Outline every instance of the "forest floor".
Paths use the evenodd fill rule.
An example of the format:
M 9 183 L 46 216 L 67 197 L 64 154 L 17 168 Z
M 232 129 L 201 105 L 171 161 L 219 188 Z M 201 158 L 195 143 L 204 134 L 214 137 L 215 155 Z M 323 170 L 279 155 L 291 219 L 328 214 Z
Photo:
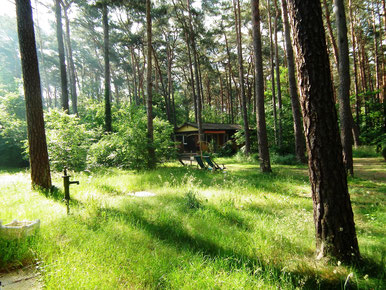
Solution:
M 347 277 L 351 274 L 350 284 L 361 289 L 385 289 L 386 219 L 386 163 L 380 158 L 355 158 L 355 176 L 348 179 L 359 244 L 363 262 L 357 265 L 344 265 L 339 261 L 315 259 L 314 232 L 312 202 L 306 165 L 274 165 L 272 174 L 260 173 L 258 164 L 227 159 L 217 160 L 227 166 L 226 172 L 206 172 L 191 166 L 183 167 L 171 162 L 151 172 L 140 172 L 116 169 L 102 169 L 95 172 L 72 173 L 72 180 L 80 180 L 80 185 L 71 185 L 71 214 L 67 216 L 63 198 L 61 173 L 52 174 L 57 190 L 49 194 L 31 190 L 29 174 L 26 170 L 0 169 L 0 217 L 4 224 L 15 219 L 41 219 L 41 228 L 35 236 L 19 240 L 0 240 L 0 280 L 25 269 L 34 269 L 25 276 L 39 287 L 71 289 L 160 288 L 206 288 L 289 289 L 342 288 Z

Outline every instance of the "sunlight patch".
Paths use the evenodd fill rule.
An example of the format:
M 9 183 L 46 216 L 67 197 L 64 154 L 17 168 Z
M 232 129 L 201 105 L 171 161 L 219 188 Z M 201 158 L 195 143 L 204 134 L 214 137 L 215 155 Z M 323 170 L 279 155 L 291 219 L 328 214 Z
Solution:
M 140 191 L 138 192 L 134 192 L 128 193 L 128 195 L 138 197 L 149 197 L 157 195 L 155 194 L 150 192 L 144 191 Z

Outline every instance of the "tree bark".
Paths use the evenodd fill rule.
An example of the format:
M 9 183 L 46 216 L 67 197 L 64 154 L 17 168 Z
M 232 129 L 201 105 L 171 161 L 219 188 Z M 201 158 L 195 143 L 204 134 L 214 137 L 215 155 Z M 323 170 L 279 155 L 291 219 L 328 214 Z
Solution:
M 329 36 L 331 43 L 336 66 L 337 68 L 339 63 L 339 58 L 338 47 L 336 43 L 335 36 L 334 38 L 332 27 L 331 25 L 330 14 L 329 8 L 326 0 L 323 0 L 323 4 L 325 12 L 325 17 L 328 30 Z
M 147 31 L 147 126 L 148 132 L 147 130 L 148 144 L 148 155 L 149 153 L 148 162 L 148 168 L 151 169 L 155 168 L 156 164 L 154 143 L 153 140 L 154 139 L 153 134 L 154 129 L 153 129 L 152 96 L 153 98 L 152 89 L 152 31 L 151 8 L 151 0 L 146 0 L 146 9 Z
M 352 4 L 351 0 L 349 0 L 349 11 L 350 15 L 351 33 L 351 39 L 353 55 L 354 78 L 354 90 L 355 96 L 356 122 L 356 128 L 357 126 L 359 132 L 360 120 L 360 101 L 359 97 L 358 80 L 357 57 L 356 59 L 357 52 L 356 41 L 354 29 L 354 24 L 355 20 L 353 16 L 352 8 Z M 355 141 L 356 145 L 358 145 L 357 141 L 356 143 Z
M 59 60 L 59 61 L 61 80 L 61 88 L 62 92 L 61 99 L 61 104 L 62 108 L 65 112 L 69 113 L 69 100 L 68 95 L 67 78 L 64 49 L 63 36 L 62 24 L 61 7 L 60 0 L 56 0 L 55 3 L 56 26 Z
M 259 152 L 260 168 L 262 172 L 271 172 L 270 158 L 269 154 L 268 141 L 266 127 L 265 115 L 264 102 L 264 88 L 263 71 L 261 39 L 260 27 L 260 23 L 259 0 L 251 0 L 252 16 L 253 36 L 254 56 L 255 70 L 256 80 L 255 84 L 256 98 L 256 106 L 257 132 L 258 138 Z
M 272 100 L 272 104 L 274 123 L 274 133 L 275 143 L 277 146 L 278 142 L 277 122 L 277 118 L 276 97 L 275 76 L 274 54 L 273 36 L 272 29 L 271 15 L 270 0 L 267 0 L 268 18 L 269 31 L 270 41 L 270 62 L 271 82 Z
M 295 151 L 297 159 L 302 163 L 306 163 L 305 148 L 305 141 L 301 117 L 301 112 L 298 94 L 297 87 L 295 72 L 295 67 L 293 51 L 290 33 L 290 28 L 288 20 L 287 0 L 282 0 L 282 14 L 284 26 L 285 38 L 287 61 L 288 68 L 289 88 L 289 92 L 291 100 L 292 112 L 294 123 L 295 147 Z
M 230 52 L 227 37 L 224 29 L 224 33 L 226 48 L 228 59 L 228 72 L 229 70 L 227 81 L 228 79 L 228 101 L 229 105 L 230 121 L 233 125 L 234 121 L 233 103 L 232 84 L 232 70 Z
M 277 20 L 279 17 L 279 10 L 277 4 L 277 0 L 274 0 L 275 10 L 274 27 L 275 49 L 275 63 L 276 79 L 277 89 L 278 111 L 278 145 L 280 149 L 282 146 L 282 98 L 281 93 L 280 74 L 280 65 L 279 61 L 278 42 L 277 36 L 278 32 L 278 27 Z
M 202 154 L 201 143 L 203 141 L 202 120 L 202 109 L 200 88 L 199 73 L 199 68 L 197 56 L 197 52 L 195 40 L 195 32 L 193 28 L 192 22 L 192 18 L 190 6 L 190 0 L 187 0 L 187 6 L 189 18 L 189 38 L 193 53 L 193 60 L 195 77 L 196 81 L 197 97 L 197 118 L 198 134 L 198 138 L 199 148 L 200 154 Z
M 108 11 L 107 4 L 103 4 L 103 17 L 102 22 L 103 20 L 104 43 L 104 53 L 105 75 L 104 83 L 105 87 L 104 97 L 105 107 L 105 132 L 112 132 L 112 127 L 111 104 L 110 100 L 111 88 L 110 70 L 109 49 L 109 32 L 108 15 Z
M 244 78 L 243 57 L 242 52 L 241 35 L 240 4 L 239 0 L 233 0 L 234 11 L 235 19 L 235 23 L 237 42 L 237 46 L 239 70 L 239 77 L 240 93 L 242 110 L 243 122 L 245 134 L 245 155 L 249 156 L 250 152 L 250 140 L 249 127 L 247 107 L 246 100 L 245 89 Z
M 48 156 L 44 124 L 40 77 L 39 72 L 33 21 L 31 4 L 29 0 L 16 0 L 16 5 L 17 23 L 21 61 L 23 75 L 24 93 L 25 97 L 28 139 L 32 187 L 40 187 L 46 189 L 50 189 L 52 185 L 51 181 L 50 168 Z
M 354 173 L 353 170 L 352 143 L 353 145 L 352 126 L 352 118 L 350 104 L 350 70 L 349 57 L 348 44 L 346 20 L 344 4 L 343 0 L 334 0 L 334 8 L 337 27 L 337 32 L 339 56 L 339 77 L 340 81 L 339 88 L 339 110 L 341 130 L 341 139 L 343 150 L 343 161 L 347 170 L 352 177 Z
M 303 121 L 305 129 L 308 157 L 309 173 L 312 190 L 314 213 L 314 220 L 316 232 L 316 242 L 317 258 L 331 255 L 342 261 L 352 262 L 360 257 L 349 193 L 347 186 L 347 178 L 342 156 L 342 149 L 337 122 L 337 116 L 333 98 L 333 91 L 330 74 L 329 58 L 327 52 L 320 1 L 316 0 L 303 1 L 299 0 L 288 0 L 291 19 L 291 24 L 294 37 L 293 41 L 297 51 L 296 58 L 298 73 L 300 77 L 300 86 L 302 94 L 301 103 L 303 114 Z
M 71 42 L 70 31 L 69 19 L 68 18 L 67 11 L 69 7 L 68 3 L 64 9 L 65 25 L 66 37 L 65 37 L 67 45 L 68 57 L 69 70 L 70 84 L 71 97 L 72 111 L 73 114 L 78 114 L 77 103 L 76 79 L 75 64 L 74 66 L 73 55 L 72 46 Z

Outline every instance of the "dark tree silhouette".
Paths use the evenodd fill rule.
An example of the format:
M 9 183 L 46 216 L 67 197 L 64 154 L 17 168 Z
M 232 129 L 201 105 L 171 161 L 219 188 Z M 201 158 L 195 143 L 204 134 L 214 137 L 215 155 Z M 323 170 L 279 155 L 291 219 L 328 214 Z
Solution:
M 264 103 L 264 89 L 263 72 L 262 55 L 261 40 L 260 23 L 259 0 L 251 0 L 252 12 L 253 38 L 254 52 L 255 70 L 256 80 L 255 78 L 256 101 L 256 106 L 257 130 L 259 150 L 260 167 L 263 172 L 271 172 L 270 158 L 269 153 L 267 133 L 266 129 L 266 125 Z
M 301 114 L 301 110 L 298 95 L 296 79 L 295 72 L 295 67 L 293 51 L 290 33 L 290 26 L 288 21 L 287 0 L 282 0 L 282 12 L 284 28 L 286 49 L 288 68 L 289 92 L 291 100 L 292 112 L 294 123 L 295 147 L 295 151 L 297 159 L 302 163 L 306 163 L 305 148 L 305 141 L 302 123 Z
M 61 103 L 62 109 L 68 113 L 69 113 L 69 102 L 67 82 L 67 77 L 65 61 L 65 56 L 63 38 L 62 22 L 61 9 L 61 5 L 60 0 L 56 0 L 55 2 L 56 26 L 57 37 L 59 57 L 59 61 L 61 78 L 61 88 L 62 92 L 61 99 Z
M 108 8 L 106 3 L 103 3 L 102 6 L 103 19 L 104 45 L 104 53 L 105 75 L 105 82 L 104 80 L 105 88 L 104 96 L 105 106 L 105 128 L 106 132 L 112 132 L 112 124 L 111 107 L 110 96 L 111 88 L 110 69 L 109 46 L 109 35 L 108 12 Z
M 42 102 L 40 79 L 33 22 L 32 11 L 30 0 L 16 0 L 16 8 L 18 31 L 21 60 L 26 108 L 28 138 L 31 174 L 32 186 L 47 189 L 51 189 L 51 179 L 44 124 Z
M 341 139 L 343 150 L 343 159 L 346 169 L 350 175 L 354 175 L 353 168 L 353 160 L 352 151 L 353 139 L 352 130 L 353 120 L 350 105 L 350 69 L 349 56 L 346 18 L 344 4 L 343 0 L 334 0 L 334 5 L 337 27 L 337 32 L 339 56 L 338 60 L 339 70 L 338 69 L 339 75 L 339 109 L 341 132 Z
M 151 5 L 150 0 L 146 0 L 146 9 L 147 31 L 147 111 L 148 147 L 149 158 L 148 159 L 148 168 L 153 169 L 155 166 L 155 150 L 153 142 L 153 112 L 152 108 L 153 104 L 152 102 L 153 96 L 152 91 L 153 87 L 152 80 L 152 30 L 151 9 Z

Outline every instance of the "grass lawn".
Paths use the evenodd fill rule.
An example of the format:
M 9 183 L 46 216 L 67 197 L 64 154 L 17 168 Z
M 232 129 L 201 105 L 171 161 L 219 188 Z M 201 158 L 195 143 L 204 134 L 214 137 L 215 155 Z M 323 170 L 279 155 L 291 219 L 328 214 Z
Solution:
M 386 163 L 379 158 L 355 158 L 356 177 L 349 179 L 349 187 L 354 211 L 360 250 L 364 259 L 360 265 L 352 266 L 343 265 L 338 261 L 315 260 L 315 249 L 312 202 L 306 166 L 273 166 L 274 173 L 269 175 L 260 173 L 258 165 L 253 163 L 238 163 L 232 159 L 225 159 L 218 163 L 228 164 L 226 172 L 208 172 L 171 163 L 150 172 L 139 172 L 116 169 L 106 169 L 95 172 L 73 173 L 72 180 L 80 180 L 80 185 L 71 185 L 71 215 L 67 216 L 63 198 L 61 173 L 53 174 L 53 182 L 59 189 L 50 195 L 31 190 L 29 173 L 24 170 L 0 169 L 0 218 L 6 223 L 16 219 L 41 219 L 41 228 L 37 236 L 19 241 L 0 240 L 0 272 L 31 264 L 35 265 L 46 288 L 84 289 L 151 288 L 182 288 L 193 289 L 212 288 L 283 289 L 306 288 L 311 289 L 342 288 L 347 275 L 354 273 L 349 284 L 360 289 L 386 289 L 385 276 L 386 230 Z M 150 191 L 156 195 L 148 197 L 136 197 L 131 194 L 138 191 Z

